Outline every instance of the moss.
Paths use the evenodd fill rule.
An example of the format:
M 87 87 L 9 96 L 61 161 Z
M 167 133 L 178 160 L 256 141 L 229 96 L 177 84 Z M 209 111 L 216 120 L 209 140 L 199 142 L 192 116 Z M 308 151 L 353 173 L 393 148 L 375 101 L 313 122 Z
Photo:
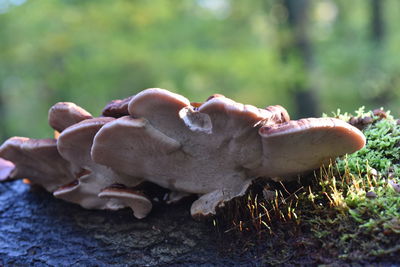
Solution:
M 372 118 L 372 123 L 366 126 L 363 130 L 367 140 L 366 146 L 362 149 L 337 161 L 337 172 L 341 177 L 341 182 L 338 188 L 331 193 L 337 192 L 340 196 L 345 204 L 344 208 L 348 208 L 348 214 L 358 223 L 360 227 L 367 231 L 381 230 L 384 231 L 396 232 L 396 225 L 387 222 L 400 218 L 400 192 L 396 191 L 393 185 L 400 184 L 399 174 L 400 172 L 400 126 L 389 113 L 377 112 L 378 111 L 365 113 L 361 109 L 355 118 Z M 332 178 L 328 176 L 325 180 Z
M 338 159 L 330 165 L 320 169 L 312 175 L 288 184 L 276 183 L 260 180 L 255 184 L 246 198 L 238 200 L 233 204 L 226 207 L 218 215 L 213 223 L 225 239 L 227 233 L 246 246 L 253 246 L 256 240 L 269 250 L 260 253 L 266 262 L 293 263 L 318 262 L 322 263 L 355 261 L 359 262 L 394 261 L 398 260 L 396 256 L 400 251 L 400 125 L 389 113 L 381 109 L 367 112 L 362 108 L 355 112 L 355 115 L 337 112 L 332 115 L 350 123 L 362 130 L 367 140 L 366 146 L 357 152 Z M 291 258 L 287 258 L 289 249 Z M 298 240 L 306 240 L 299 244 Z M 283 250 L 275 249 L 283 246 Z

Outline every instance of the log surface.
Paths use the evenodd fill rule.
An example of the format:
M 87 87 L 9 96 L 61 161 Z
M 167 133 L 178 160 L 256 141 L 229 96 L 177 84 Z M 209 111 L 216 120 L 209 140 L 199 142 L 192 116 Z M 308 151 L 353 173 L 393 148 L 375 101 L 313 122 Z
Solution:
M 221 254 L 215 232 L 211 226 L 194 221 L 189 215 L 190 201 L 169 207 L 161 206 L 155 207 L 149 217 L 143 220 L 136 220 L 128 209 L 115 212 L 108 211 L 86 210 L 78 206 L 54 198 L 51 194 L 25 184 L 20 181 L 14 181 L 0 184 L 0 266 L 164 266 L 227 266 L 237 266 L 258 265 L 242 255 Z

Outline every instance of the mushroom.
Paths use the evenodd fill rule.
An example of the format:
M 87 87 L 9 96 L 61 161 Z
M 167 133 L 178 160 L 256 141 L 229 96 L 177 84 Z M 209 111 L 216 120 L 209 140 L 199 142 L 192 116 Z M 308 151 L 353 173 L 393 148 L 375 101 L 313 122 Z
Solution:
M 143 218 L 151 211 L 152 204 L 148 195 L 155 195 L 143 186 L 146 182 L 171 190 L 170 200 L 178 199 L 188 194 L 196 194 L 200 197 L 192 204 L 191 213 L 194 218 L 213 215 L 228 201 L 244 195 L 255 178 L 262 177 L 279 181 L 296 179 L 297 175 L 317 168 L 344 154 L 354 152 L 365 145 L 365 137 L 358 129 L 340 120 L 331 118 L 313 118 L 291 121 L 285 109 L 280 106 L 270 106 L 264 109 L 238 103 L 221 95 L 213 95 L 203 103 L 191 102 L 183 96 L 162 89 L 155 88 L 145 90 L 134 96 L 121 100 L 114 100 L 104 108 L 103 115 L 109 117 L 93 118 L 88 112 L 72 103 L 64 102 L 58 103 L 49 110 L 49 124 L 62 134 L 56 139 L 32 139 L 20 137 L 9 138 L 0 148 L 0 156 L 13 163 L 0 161 L 0 179 L 28 178 L 35 184 L 41 185 L 57 197 L 80 205 L 86 208 L 109 209 L 131 208 L 136 218 Z
M 67 102 L 58 102 L 49 109 L 48 115 L 48 119 L 50 126 L 58 132 L 62 132 L 66 128 L 70 126 L 83 120 L 92 118 L 91 114 L 82 108 L 73 103 Z
M 15 165 L 15 169 L 9 174 L 9 179 L 19 179 L 28 178 L 33 184 L 37 184 L 43 187 L 48 191 L 52 192 L 63 185 L 72 183 L 75 179 L 76 173 L 79 173 L 79 169 L 75 169 L 71 164 L 59 155 L 57 148 L 57 139 L 31 139 L 23 137 L 12 137 L 3 144 L 0 149 L 0 156 L 10 161 Z M 86 110 L 72 103 L 66 102 L 59 102 L 50 108 L 48 114 L 48 119 L 50 126 L 57 131 L 61 132 L 69 126 L 78 122 L 93 117 Z
M 241 156 L 237 152 L 257 149 L 261 151 L 260 140 L 247 137 L 252 134 L 255 138 L 259 133 L 248 128 L 248 124 L 252 125 L 257 123 L 261 120 L 277 120 L 276 114 L 250 106 L 238 104 L 224 97 L 216 97 L 200 106 L 199 111 L 194 111 L 187 99 L 179 95 L 160 89 L 149 89 L 138 94 L 131 100 L 129 107 L 132 117 L 126 116 L 113 121 L 104 126 L 95 137 L 92 149 L 92 157 L 94 161 L 125 173 L 138 176 L 172 190 L 193 193 L 207 193 L 219 188 L 223 188 L 227 184 L 236 182 L 241 184 L 240 179 L 231 179 L 231 175 L 245 177 L 245 169 L 235 170 L 238 161 L 247 161 L 244 165 L 251 164 L 252 159 L 245 155 Z
M 320 167 L 320 166 L 328 164 L 337 157 L 348 153 L 352 153 L 362 148 L 365 144 L 365 137 L 358 129 L 341 120 L 333 118 L 309 118 L 296 121 L 291 121 L 281 124 L 263 126 L 258 130 L 261 137 L 263 150 L 262 162 L 259 168 L 255 169 L 253 173 L 257 176 L 277 177 L 277 180 L 290 179 L 297 175 Z
M 152 207 L 152 203 L 147 196 L 140 192 L 130 189 L 117 186 L 111 186 L 103 189 L 98 195 L 101 199 L 107 200 L 109 209 L 118 209 L 126 207 L 130 207 L 133 211 L 136 218 L 141 219 L 147 216 L 147 214 L 151 211 Z
M 61 187 L 53 193 L 55 197 L 71 202 L 76 203 L 87 209 L 120 209 L 128 206 L 132 208 L 134 215 L 138 218 L 145 217 L 151 209 L 151 202 L 142 192 L 139 197 L 137 193 L 128 187 L 134 187 L 140 184 L 143 180 L 139 178 L 115 172 L 108 167 L 95 163 L 91 158 L 90 153 L 94 136 L 103 126 L 116 119 L 108 117 L 103 117 L 85 120 L 69 127 L 60 134 L 57 144 L 60 155 L 73 165 L 77 169 L 81 170 L 74 183 Z M 118 188 L 113 187 L 109 190 L 104 190 L 114 184 L 121 184 L 125 186 L 122 191 Z M 137 206 L 133 205 L 137 202 Z M 145 204 L 140 204 L 145 201 Z M 143 205 L 147 206 L 144 209 Z
M 110 102 L 103 108 L 102 115 L 107 117 L 111 117 L 118 118 L 124 116 L 129 115 L 128 109 L 128 105 L 133 96 L 131 96 L 121 100 L 113 100 Z
M 34 184 L 40 185 L 48 191 L 52 192 L 62 185 L 72 182 L 74 179 L 74 170 L 68 162 L 60 156 L 57 150 L 56 139 L 31 139 L 23 137 L 12 137 L 5 142 L 0 148 L 0 157 L 10 161 L 15 165 L 15 169 L 9 174 L 9 179 L 22 179 L 27 178 Z
M 310 119 L 290 122 L 286 110 L 279 106 L 272 106 L 265 109 L 259 109 L 253 106 L 240 104 L 221 95 L 215 95 L 196 108 L 184 97 L 162 89 L 148 89 L 136 95 L 129 101 L 128 110 L 131 116 L 122 117 L 105 125 L 95 136 L 92 149 L 92 157 L 94 161 L 130 175 L 142 177 L 146 180 L 171 190 L 202 195 L 192 206 L 191 214 L 195 217 L 215 214 L 217 207 L 223 206 L 225 202 L 244 194 L 254 178 L 261 177 L 276 177 L 289 178 L 296 174 L 316 168 L 328 160 L 344 154 L 353 152 L 365 145 L 365 139 L 360 131 L 342 121 L 334 119 Z M 279 134 L 280 138 L 274 138 L 272 133 Z
M 8 161 L 2 158 L 0 158 L 0 181 L 3 181 L 8 180 L 9 177 L 12 172 L 15 168 L 15 165 L 10 161 Z

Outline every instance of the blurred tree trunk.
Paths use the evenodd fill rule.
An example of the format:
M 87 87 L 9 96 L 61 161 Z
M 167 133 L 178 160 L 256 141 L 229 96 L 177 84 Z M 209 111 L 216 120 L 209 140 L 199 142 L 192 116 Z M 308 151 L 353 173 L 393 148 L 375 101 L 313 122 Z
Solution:
M 378 73 L 378 74 L 382 72 L 383 58 L 383 47 L 385 40 L 385 33 L 384 10 L 385 0 L 370 0 L 370 40 L 374 45 L 374 49 L 371 54 L 371 63 L 372 71 Z M 380 86 L 378 94 L 374 96 L 371 100 L 374 106 L 379 107 L 383 107 L 388 105 L 396 96 L 394 89 L 398 79 L 397 73 L 390 75 Z
M 291 90 L 295 101 L 297 117 L 305 117 L 316 116 L 318 112 L 317 98 L 314 90 L 310 86 L 308 82 L 308 76 L 313 64 L 313 51 L 310 39 L 308 35 L 308 28 L 310 4 L 310 0 L 283 0 L 282 4 L 287 11 L 287 21 L 285 27 L 287 28 L 289 36 L 288 41 L 284 43 L 281 52 L 283 61 L 286 62 L 288 57 L 296 59 L 301 66 L 301 70 L 304 76 L 303 82 L 296 82 Z
M 383 41 L 385 33 L 385 27 L 383 17 L 384 17 L 383 12 L 383 6 L 384 0 L 371 0 L 371 6 L 370 4 L 371 12 L 371 37 L 372 41 L 376 43 L 377 45 L 381 45 Z
M 4 98 L 1 89 L 0 90 L 0 143 L 6 138 L 8 137 L 8 133 L 6 123 L 6 112 L 4 104 Z

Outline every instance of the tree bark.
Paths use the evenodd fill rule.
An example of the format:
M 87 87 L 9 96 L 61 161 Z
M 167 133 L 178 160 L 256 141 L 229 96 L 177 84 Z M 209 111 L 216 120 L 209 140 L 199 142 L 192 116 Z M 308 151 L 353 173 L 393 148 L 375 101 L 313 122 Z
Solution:
M 6 122 L 6 110 L 4 104 L 4 98 L 1 89 L 0 90 L 0 142 L 6 138 L 8 137 L 8 132 Z
M 370 40 L 374 46 L 374 49 L 371 54 L 371 66 L 373 71 L 380 73 L 383 65 L 383 46 L 386 38 L 384 16 L 384 10 L 385 0 L 370 0 Z M 375 107 L 380 107 L 387 106 L 396 96 L 394 89 L 398 81 L 398 76 L 396 72 L 394 74 L 388 73 L 388 77 L 385 82 L 381 84 L 379 93 L 372 98 L 371 101 Z
M 190 202 L 172 206 L 156 206 L 148 218 L 141 220 L 134 219 L 131 210 L 110 211 L 86 210 L 76 205 L 55 199 L 51 194 L 35 187 L 31 188 L 20 181 L 14 181 L 9 183 L 0 183 L 0 194 L 1 198 L 0 207 L 0 266 L 66 266 L 66 264 L 73 266 L 159 266 L 204 264 L 209 265 L 237 265 L 251 262 L 255 265 L 261 265 L 261 260 L 252 260 L 251 255 L 247 257 L 240 255 L 228 259 L 218 256 L 218 241 L 215 236 L 215 232 L 210 224 L 200 223 L 193 220 L 189 214 Z
M 385 33 L 385 27 L 383 17 L 383 10 L 384 0 L 371 0 L 371 6 L 370 4 L 371 12 L 371 38 L 374 43 L 378 45 L 379 45 L 383 42 Z
M 289 41 L 281 47 L 282 61 L 286 63 L 288 58 L 296 58 L 302 67 L 305 82 L 296 82 L 291 90 L 296 106 L 296 112 L 298 117 L 305 117 L 316 116 L 318 113 L 317 99 L 315 90 L 309 85 L 307 77 L 312 68 L 313 62 L 313 51 L 311 41 L 308 34 L 310 0 L 283 0 L 283 5 L 287 11 L 287 21 L 285 27 L 289 33 L 290 36 Z

